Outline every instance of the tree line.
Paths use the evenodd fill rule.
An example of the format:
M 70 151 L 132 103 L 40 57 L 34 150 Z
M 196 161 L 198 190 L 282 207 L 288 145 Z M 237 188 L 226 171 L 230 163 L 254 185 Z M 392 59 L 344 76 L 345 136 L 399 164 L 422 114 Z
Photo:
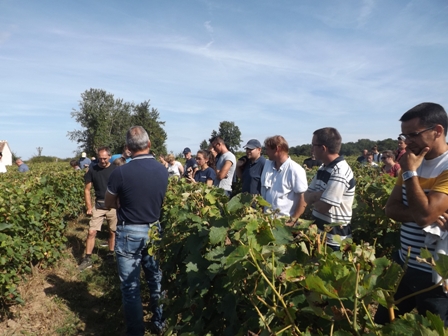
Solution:
M 398 145 L 398 141 L 391 138 L 375 141 L 368 139 L 360 139 L 356 142 L 351 142 L 343 143 L 341 147 L 340 155 L 349 156 L 353 156 L 360 155 L 364 149 L 371 150 L 373 146 L 377 146 L 379 152 L 386 150 L 395 150 Z M 304 144 L 293 147 L 295 146 L 290 147 L 289 152 L 290 155 L 300 155 L 309 156 L 311 153 L 311 144 Z
M 73 109 L 71 115 L 82 128 L 66 133 L 70 140 L 77 142 L 79 146 L 78 150 L 86 152 L 89 156 L 94 156 L 98 148 L 105 145 L 110 147 L 113 153 L 122 153 L 126 132 L 132 125 L 141 125 L 146 129 L 150 137 L 153 151 L 159 155 L 167 154 L 166 144 L 167 134 L 164 129 L 165 122 L 160 120 L 160 115 L 157 109 L 150 106 L 150 99 L 140 103 L 126 102 L 122 99 L 116 98 L 112 94 L 100 89 L 90 89 L 82 93 L 78 109 Z M 208 149 L 211 138 L 221 135 L 229 150 L 235 153 L 240 147 L 242 141 L 239 127 L 230 121 L 221 121 L 218 130 L 213 130 L 209 141 L 204 139 L 199 145 L 199 149 Z M 342 143 L 341 155 L 349 156 L 360 155 L 365 148 L 369 150 L 376 144 L 380 152 L 387 149 L 395 150 L 398 144 L 397 140 L 389 138 L 384 140 L 375 141 L 367 139 L 361 139 L 356 142 Z M 311 144 L 303 144 L 290 147 L 289 155 L 311 155 Z

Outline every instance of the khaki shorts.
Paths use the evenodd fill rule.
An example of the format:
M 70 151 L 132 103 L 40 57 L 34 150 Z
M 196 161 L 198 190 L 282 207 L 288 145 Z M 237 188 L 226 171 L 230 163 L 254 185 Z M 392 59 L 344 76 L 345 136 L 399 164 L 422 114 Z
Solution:
M 89 229 L 92 230 L 101 231 L 101 227 L 103 223 L 105 217 L 108 223 L 110 231 L 116 231 L 117 225 L 117 221 L 116 210 L 114 209 L 104 210 L 106 209 L 99 209 L 93 208 L 92 213 L 92 217 L 89 223 Z

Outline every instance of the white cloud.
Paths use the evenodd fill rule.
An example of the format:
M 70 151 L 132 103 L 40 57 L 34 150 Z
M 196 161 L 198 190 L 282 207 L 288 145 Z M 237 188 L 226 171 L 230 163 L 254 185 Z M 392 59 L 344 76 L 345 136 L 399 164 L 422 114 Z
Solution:
M 208 33 L 212 34 L 213 32 L 214 31 L 212 26 L 211 25 L 211 21 L 206 21 L 204 24 L 204 26 L 206 29 Z

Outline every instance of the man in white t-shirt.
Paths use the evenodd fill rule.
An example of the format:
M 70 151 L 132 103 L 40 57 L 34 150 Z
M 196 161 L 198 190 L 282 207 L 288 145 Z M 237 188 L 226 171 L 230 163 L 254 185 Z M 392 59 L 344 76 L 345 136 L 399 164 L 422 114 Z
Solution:
M 217 136 L 211 140 L 211 145 L 218 154 L 218 158 L 216 164 L 216 173 L 217 177 L 215 180 L 214 185 L 219 187 L 225 190 L 226 194 L 230 197 L 232 192 L 232 185 L 233 177 L 235 172 L 236 164 L 236 159 L 234 154 L 229 151 L 224 141 L 221 137 Z
M 266 153 L 269 159 L 265 163 L 261 177 L 261 193 L 264 199 L 272 205 L 272 211 L 277 211 L 279 216 L 289 216 L 287 226 L 293 226 L 304 211 L 306 206 L 304 194 L 308 187 L 305 170 L 297 163 L 291 160 L 288 154 L 289 148 L 287 141 L 281 136 L 277 135 L 266 139 L 264 143 Z

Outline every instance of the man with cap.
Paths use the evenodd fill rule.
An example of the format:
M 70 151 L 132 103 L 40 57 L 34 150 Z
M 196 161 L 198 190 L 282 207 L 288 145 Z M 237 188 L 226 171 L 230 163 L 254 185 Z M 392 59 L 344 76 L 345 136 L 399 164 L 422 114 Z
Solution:
M 82 152 L 81 157 L 79 161 L 79 165 L 81 169 L 88 169 L 89 165 L 91 164 L 91 160 L 88 158 L 87 157 L 85 152 Z
M 255 195 L 261 195 L 261 176 L 263 169 L 266 160 L 261 154 L 262 147 L 260 142 L 256 139 L 252 139 L 247 142 L 247 144 L 243 147 L 246 151 L 246 155 L 240 158 L 237 163 L 236 167 L 236 171 L 237 175 L 242 181 L 242 192 L 246 192 Z
M 186 147 L 183 151 L 184 157 L 185 155 L 186 163 L 184 169 L 184 176 L 186 176 L 190 175 L 194 177 L 195 174 L 198 169 L 198 165 L 195 159 L 193 158 L 192 157 L 190 148 Z

